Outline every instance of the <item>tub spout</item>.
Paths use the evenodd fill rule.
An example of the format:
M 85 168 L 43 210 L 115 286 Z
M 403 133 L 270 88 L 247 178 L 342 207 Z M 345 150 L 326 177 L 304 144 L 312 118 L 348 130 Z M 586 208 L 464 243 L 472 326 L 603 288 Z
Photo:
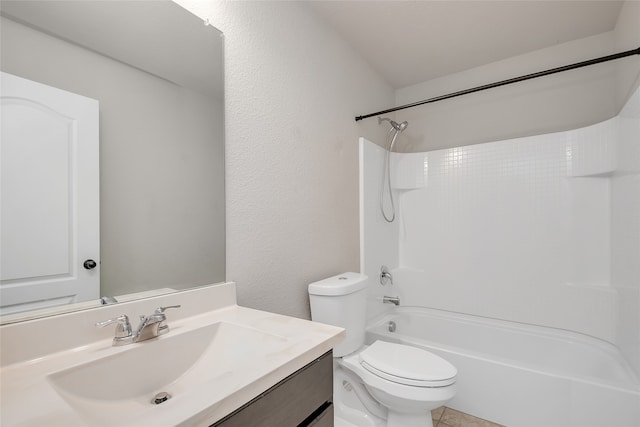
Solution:
M 389 303 L 398 306 L 400 305 L 400 301 L 399 297 L 397 297 L 383 296 L 383 303 Z

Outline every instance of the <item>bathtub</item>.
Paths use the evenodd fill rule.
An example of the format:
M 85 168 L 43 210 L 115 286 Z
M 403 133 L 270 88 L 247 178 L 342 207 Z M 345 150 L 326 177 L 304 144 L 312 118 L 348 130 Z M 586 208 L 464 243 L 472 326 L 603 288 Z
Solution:
M 574 332 L 418 307 L 398 307 L 388 314 L 369 323 L 366 337 L 368 343 L 379 340 L 403 343 L 423 348 L 448 360 L 458 368 L 458 395 L 446 406 L 511 427 L 640 427 L 640 382 L 615 346 L 603 341 Z M 389 323 L 395 323 L 395 332 L 390 332 Z

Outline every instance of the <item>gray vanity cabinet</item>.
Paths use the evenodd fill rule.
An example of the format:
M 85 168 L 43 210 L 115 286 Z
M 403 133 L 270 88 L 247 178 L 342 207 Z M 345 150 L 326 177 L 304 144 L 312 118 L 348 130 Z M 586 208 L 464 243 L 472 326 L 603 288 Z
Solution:
M 210 427 L 333 427 L 334 423 L 332 398 L 333 388 L 333 369 L 332 350 L 322 356 L 283 380 L 274 386 L 224 418 L 215 423 Z

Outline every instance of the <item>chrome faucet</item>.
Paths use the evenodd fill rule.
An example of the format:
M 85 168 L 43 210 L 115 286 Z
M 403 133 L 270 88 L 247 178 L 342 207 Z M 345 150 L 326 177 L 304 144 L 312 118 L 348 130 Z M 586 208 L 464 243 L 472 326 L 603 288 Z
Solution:
M 165 323 L 166 319 L 165 310 L 172 308 L 181 308 L 180 304 L 175 306 L 159 307 L 155 309 L 154 313 L 146 316 L 140 316 L 141 321 L 135 332 L 133 332 L 128 317 L 124 314 L 112 319 L 96 323 L 95 327 L 104 327 L 113 323 L 118 323 L 113 341 L 113 346 L 119 346 L 147 340 L 169 332 L 169 326 Z
M 141 321 L 137 329 L 135 342 L 144 341 L 169 332 L 169 326 L 165 323 L 166 319 L 165 310 L 172 308 L 180 308 L 180 305 L 174 305 L 176 306 L 158 307 L 153 314 L 146 316 L 140 316 Z
M 400 298 L 398 297 L 383 296 L 383 303 L 389 303 L 398 306 L 400 305 Z

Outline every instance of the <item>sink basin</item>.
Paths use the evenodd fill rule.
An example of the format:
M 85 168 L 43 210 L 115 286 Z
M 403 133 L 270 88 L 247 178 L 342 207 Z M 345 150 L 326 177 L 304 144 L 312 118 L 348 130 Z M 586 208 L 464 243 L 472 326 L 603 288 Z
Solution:
M 140 419 L 150 421 L 149 416 L 169 408 L 178 400 L 184 400 L 196 392 L 212 395 L 226 387 L 225 393 L 234 392 L 228 389 L 238 385 L 229 380 L 234 372 L 255 368 L 261 360 L 282 351 L 287 346 L 285 338 L 262 331 L 226 322 L 220 322 L 182 332 L 179 327 L 156 339 L 127 346 L 117 353 L 50 374 L 47 379 L 60 396 L 81 416 L 91 425 L 141 425 Z M 152 402 L 153 397 L 160 392 L 165 392 L 173 397 L 159 405 Z

